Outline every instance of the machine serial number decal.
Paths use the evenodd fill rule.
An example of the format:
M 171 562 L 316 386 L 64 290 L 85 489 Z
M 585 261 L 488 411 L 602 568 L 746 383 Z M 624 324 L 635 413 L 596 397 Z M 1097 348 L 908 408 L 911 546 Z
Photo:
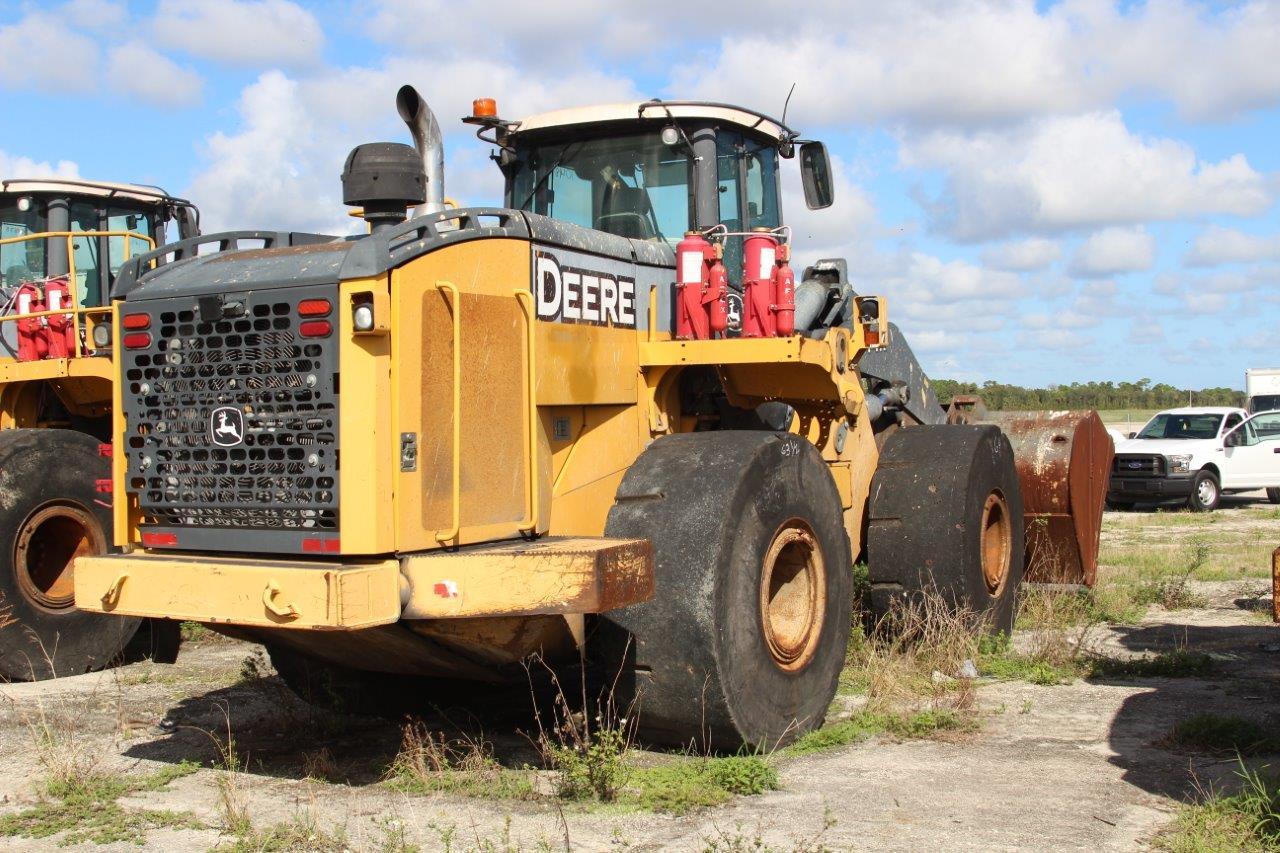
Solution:
M 555 256 L 547 252 L 536 251 L 534 258 L 534 275 L 533 288 L 536 301 L 538 318 L 546 321 L 636 329 L 635 282 L 633 278 L 593 270 L 562 265 Z

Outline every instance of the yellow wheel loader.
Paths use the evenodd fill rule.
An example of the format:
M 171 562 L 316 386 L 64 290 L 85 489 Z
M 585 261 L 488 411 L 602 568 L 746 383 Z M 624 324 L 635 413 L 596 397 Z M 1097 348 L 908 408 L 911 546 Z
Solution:
M 172 222 L 181 238 L 198 234 L 198 211 L 191 204 L 154 187 L 64 179 L 40 178 L 0 180 L 0 679 L 35 679 L 82 673 L 109 663 L 137 631 L 140 620 L 106 618 L 74 609 L 72 573 L 74 557 L 107 552 L 112 540 L 109 451 L 114 377 L 110 291 L 121 266 L 156 247 Z
M 75 605 L 102 618 L 194 620 L 265 645 L 281 677 L 303 695 L 358 711 L 387 711 L 406 699 L 447 699 L 463 684 L 523 683 L 527 657 L 608 671 L 647 741 L 726 748 L 783 742 L 820 725 L 837 684 L 852 621 L 854 561 L 870 562 L 877 607 L 933 589 L 1008 631 L 1023 570 L 1023 508 L 1010 443 L 996 427 L 929 425 L 883 430 L 908 403 L 906 386 L 873 387 L 858 371 L 864 354 L 891 346 L 886 300 L 854 293 L 839 261 L 821 262 L 794 279 L 779 186 L 779 159 L 798 155 L 809 207 L 832 203 L 827 151 L 777 120 L 746 108 L 691 100 L 614 104 L 503 121 L 485 99 L 470 117 L 506 179 L 506 206 L 444 210 L 439 125 L 408 86 L 397 101 L 418 146 L 376 143 L 354 149 L 342 175 L 345 202 L 362 210 L 371 232 L 357 238 L 291 241 L 243 251 L 236 233 L 191 239 L 129 261 L 116 281 L 113 505 L 117 554 L 78 557 L 75 566 Z

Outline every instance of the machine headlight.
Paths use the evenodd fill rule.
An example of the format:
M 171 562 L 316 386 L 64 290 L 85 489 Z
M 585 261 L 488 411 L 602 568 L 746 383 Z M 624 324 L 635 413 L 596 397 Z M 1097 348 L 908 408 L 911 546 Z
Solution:
M 1189 473 L 1192 455 L 1188 454 L 1175 454 L 1166 456 L 1169 466 L 1169 473 Z

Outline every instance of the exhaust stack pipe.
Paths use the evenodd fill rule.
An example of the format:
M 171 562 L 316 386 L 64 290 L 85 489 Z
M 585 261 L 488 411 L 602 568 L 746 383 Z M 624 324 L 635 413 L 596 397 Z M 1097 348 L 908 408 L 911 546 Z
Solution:
M 442 134 L 434 113 L 412 85 L 404 85 L 399 90 L 396 99 L 398 113 L 409 129 L 422 160 L 426 177 L 424 213 L 432 213 L 444 210 L 444 152 Z

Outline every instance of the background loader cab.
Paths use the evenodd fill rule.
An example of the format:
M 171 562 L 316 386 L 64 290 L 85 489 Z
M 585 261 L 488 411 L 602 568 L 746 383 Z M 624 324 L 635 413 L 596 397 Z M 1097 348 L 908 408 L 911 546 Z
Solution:
M 76 555 L 103 553 L 111 543 L 109 460 L 99 448 L 110 441 L 114 375 L 111 288 L 122 265 L 164 242 L 168 230 L 182 238 L 198 235 L 198 212 L 192 204 L 151 186 L 43 178 L 0 180 L 0 680 L 41 678 L 79 673 L 107 664 L 134 634 L 139 620 L 110 620 L 73 609 L 72 564 Z

